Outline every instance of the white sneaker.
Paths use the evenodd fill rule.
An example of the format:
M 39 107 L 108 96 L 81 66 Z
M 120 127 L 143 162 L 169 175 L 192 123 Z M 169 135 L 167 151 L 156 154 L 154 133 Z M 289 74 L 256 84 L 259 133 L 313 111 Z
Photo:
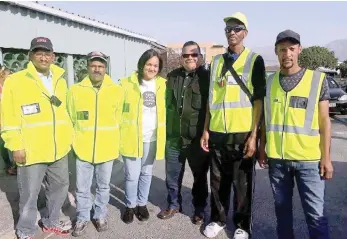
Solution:
M 241 229 L 237 229 L 234 234 L 234 239 L 249 239 L 249 234 L 245 231 Z
M 215 222 L 212 222 L 210 223 L 206 226 L 204 231 L 203 232 L 205 236 L 209 238 L 213 238 L 217 236 L 219 232 L 225 228 L 225 224 L 224 226 L 220 226 L 219 224 Z

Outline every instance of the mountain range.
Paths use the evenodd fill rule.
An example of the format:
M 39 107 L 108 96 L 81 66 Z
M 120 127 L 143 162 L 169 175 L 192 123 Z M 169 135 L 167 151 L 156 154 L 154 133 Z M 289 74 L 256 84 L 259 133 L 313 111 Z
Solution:
M 334 51 L 335 55 L 338 59 L 339 63 L 340 62 L 347 60 L 347 39 L 338 39 L 340 40 L 335 40 L 331 42 L 330 42 L 323 47 L 325 47 L 332 51 Z M 251 48 L 252 50 L 253 51 L 259 54 L 264 58 L 266 67 L 267 66 L 271 66 L 278 65 L 278 60 L 276 54 L 275 56 L 274 47 L 272 46 L 264 46 L 262 47 L 255 47 Z

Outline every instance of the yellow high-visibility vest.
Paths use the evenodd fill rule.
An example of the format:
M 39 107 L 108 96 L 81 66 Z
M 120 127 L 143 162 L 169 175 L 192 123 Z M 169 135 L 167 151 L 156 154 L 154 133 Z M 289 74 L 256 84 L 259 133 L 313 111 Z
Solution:
M 279 79 L 279 71 L 268 78 L 265 103 L 266 144 L 266 150 L 268 158 L 294 160 L 317 160 L 321 159 L 320 141 L 318 115 L 318 109 L 320 92 L 325 74 L 317 71 L 306 70 L 302 79 L 296 87 L 287 93 L 282 88 Z
M 5 147 L 12 151 L 21 150 L 25 150 L 26 156 L 26 163 L 18 166 L 26 166 L 39 163 L 51 163 L 64 157 L 70 151 L 71 147 L 73 131 L 72 124 L 66 107 L 67 89 L 66 80 L 62 77 L 65 71 L 61 68 L 53 64 L 49 67 L 52 74 L 53 94 L 61 103 L 54 104 L 50 99 L 51 96 L 39 76 L 32 62 L 29 62 L 27 68 L 11 75 L 7 78 L 4 85 L 1 103 L 1 127 L 2 136 L 5 142 Z
M 209 128 L 211 131 L 223 133 L 233 133 L 248 132 L 252 130 L 252 126 L 253 114 L 252 105 L 247 95 L 238 84 L 229 71 L 223 76 L 221 76 L 224 63 L 223 55 L 218 55 L 214 57 L 211 66 L 211 72 L 209 96 L 209 108 L 211 116 Z M 243 81 L 251 94 L 253 94 L 252 73 L 254 62 L 258 55 L 252 52 L 247 48 L 245 48 L 238 58 L 233 64 L 233 68 Z M 224 81 L 224 86 L 220 85 L 219 81 Z
M 68 92 L 68 108 L 74 127 L 74 132 L 73 147 L 78 158 L 84 161 L 97 164 L 116 159 L 119 157 L 119 146 L 120 138 L 119 127 L 123 106 L 124 95 L 122 88 L 114 83 L 110 77 L 106 74 L 99 90 L 94 88 L 88 76 L 84 78 L 81 82 L 73 85 Z
M 143 153 L 142 116 L 143 99 L 137 77 L 137 73 L 134 72 L 131 76 L 120 80 L 120 84 L 123 89 L 125 97 L 124 102 L 122 118 L 120 128 L 120 154 L 129 157 L 136 157 L 138 158 L 143 157 Z M 156 86 L 156 96 L 157 118 L 157 142 L 156 159 L 159 160 L 164 159 L 166 138 L 166 108 L 165 104 L 166 82 L 164 78 L 157 76 L 155 80 Z

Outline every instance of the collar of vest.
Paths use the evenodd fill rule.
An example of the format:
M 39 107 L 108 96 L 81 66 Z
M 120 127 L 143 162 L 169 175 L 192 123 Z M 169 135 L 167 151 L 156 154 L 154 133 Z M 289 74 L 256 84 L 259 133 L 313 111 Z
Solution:
M 251 51 L 249 48 L 245 47 L 244 48 L 244 49 L 238 56 L 235 60 L 236 62 L 241 56 L 245 55 L 248 55 Z M 236 54 L 229 51 L 231 50 L 227 49 L 229 50 L 225 53 L 224 54 L 228 55 L 226 56 L 230 58 L 231 56 L 231 54 Z
M 65 72 L 65 70 L 64 69 L 53 64 L 50 65 L 50 70 L 52 74 L 52 80 L 53 82 L 57 81 L 60 77 L 62 77 Z M 40 81 L 39 75 L 37 70 L 32 62 L 33 61 L 30 61 L 27 66 L 27 73 L 34 79 L 38 81 Z
M 105 74 L 104 79 L 100 88 L 102 88 L 106 86 L 112 86 L 114 84 L 111 78 L 108 74 Z M 79 83 L 78 84 L 82 86 L 89 87 L 93 88 L 93 86 L 90 79 L 88 75 Z

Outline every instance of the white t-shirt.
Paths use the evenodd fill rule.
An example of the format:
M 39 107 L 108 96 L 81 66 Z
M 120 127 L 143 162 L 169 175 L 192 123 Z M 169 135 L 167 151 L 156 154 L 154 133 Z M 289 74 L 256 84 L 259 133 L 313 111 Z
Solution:
M 141 91 L 143 99 L 143 112 L 142 124 L 143 142 L 151 142 L 156 141 L 157 137 L 157 119 L 156 96 L 156 86 L 155 79 L 151 79 L 153 80 L 145 81 L 147 80 L 142 80 L 142 84 L 140 86 Z

